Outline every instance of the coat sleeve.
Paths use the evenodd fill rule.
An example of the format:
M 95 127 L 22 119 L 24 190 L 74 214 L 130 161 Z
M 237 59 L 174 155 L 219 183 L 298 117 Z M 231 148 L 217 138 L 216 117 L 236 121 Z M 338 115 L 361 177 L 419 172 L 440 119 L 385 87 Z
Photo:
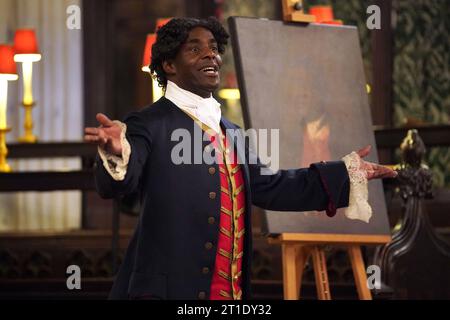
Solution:
M 255 160 L 250 162 L 249 167 L 252 200 L 253 204 L 267 210 L 286 211 L 311 211 L 315 210 L 319 211 L 326 210 L 327 216 L 334 216 L 337 208 L 348 206 L 350 185 L 346 167 L 344 161 L 334 161 L 317 163 L 311 164 L 309 168 L 304 168 L 285 170 L 279 170 L 271 175 L 267 175 L 267 168 L 262 164 L 257 156 L 250 153 L 250 158 Z
M 124 120 L 127 126 L 126 138 L 131 147 L 131 152 L 129 161 L 125 176 L 123 180 L 119 181 L 114 180 L 107 171 L 98 155 L 94 167 L 94 171 L 95 183 L 97 191 L 102 198 L 111 198 L 130 194 L 136 192 L 139 184 L 146 161 L 150 154 L 152 142 L 150 133 L 146 124 L 143 118 L 137 111 L 127 116 Z

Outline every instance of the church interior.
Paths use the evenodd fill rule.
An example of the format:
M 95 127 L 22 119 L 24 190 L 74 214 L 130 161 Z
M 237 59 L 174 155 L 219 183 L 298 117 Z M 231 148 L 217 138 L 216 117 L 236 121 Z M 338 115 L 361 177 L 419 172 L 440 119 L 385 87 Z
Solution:
M 228 17 L 250 17 L 295 23 L 295 13 L 288 17 L 284 5 L 290 1 L 239 0 L 0 0 L 0 299 L 106 299 L 139 217 L 139 203 L 135 194 L 111 200 L 102 199 L 96 192 L 93 171 L 97 148 L 83 141 L 83 128 L 97 126 L 95 115 L 102 112 L 114 119 L 123 119 L 125 115 L 149 105 L 163 94 L 148 70 L 151 48 L 157 29 L 175 17 L 215 17 L 229 30 Z M 356 246 L 318 242 L 312 246 L 312 259 L 306 258 L 296 279 L 288 274 L 290 266 L 285 264 L 289 255 L 300 257 L 298 249 L 281 243 L 264 232 L 265 212 L 253 206 L 253 257 L 251 275 L 252 298 L 265 300 L 306 299 L 354 300 L 368 298 L 376 300 L 450 299 L 450 2 L 446 0 L 296 0 L 295 10 L 313 18 L 311 24 L 325 24 L 330 28 L 357 27 L 362 63 L 366 84 L 364 89 L 370 109 L 371 126 L 368 130 L 375 143 L 373 150 L 380 163 L 401 170 L 401 180 L 384 179 L 381 183 L 391 239 L 384 243 L 360 243 Z M 220 102 L 223 115 L 241 127 L 248 127 L 246 104 L 243 99 L 242 84 L 231 41 L 222 57 L 220 86 L 213 96 Z M 82 289 L 69 288 L 67 279 L 72 273 L 70 266 L 79 266 Z M 319 273 L 324 267 L 330 294 L 318 288 Z M 369 291 L 361 290 L 360 283 L 376 278 Z

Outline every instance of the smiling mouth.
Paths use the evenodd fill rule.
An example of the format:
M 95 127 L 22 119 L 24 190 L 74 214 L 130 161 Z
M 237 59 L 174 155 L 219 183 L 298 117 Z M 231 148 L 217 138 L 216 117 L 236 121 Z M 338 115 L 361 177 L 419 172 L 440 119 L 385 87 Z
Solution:
M 207 75 L 217 76 L 218 74 L 218 68 L 216 67 L 206 67 L 202 69 L 199 70 L 201 71 Z

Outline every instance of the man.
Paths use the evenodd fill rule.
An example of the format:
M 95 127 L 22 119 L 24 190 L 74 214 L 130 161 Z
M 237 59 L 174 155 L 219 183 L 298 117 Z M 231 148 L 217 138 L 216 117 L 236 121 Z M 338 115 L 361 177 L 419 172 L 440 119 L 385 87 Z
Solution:
M 263 166 L 244 143 L 228 139 L 225 132 L 239 128 L 221 116 L 219 105 L 211 93 L 219 87 L 220 54 L 224 52 L 228 34 L 216 19 L 202 20 L 183 18 L 173 19 L 157 31 L 157 40 L 152 49 L 151 69 L 165 90 L 165 96 L 151 106 L 130 114 L 123 122 L 112 121 L 103 114 L 97 114 L 100 128 L 85 128 L 85 140 L 99 145 L 99 153 L 95 174 L 98 192 L 104 199 L 139 191 L 142 205 L 140 219 L 111 292 L 110 298 L 209 299 L 249 299 L 252 244 L 251 219 L 251 203 L 268 210 L 291 211 L 324 210 L 332 217 L 338 208 L 349 205 L 353 171 L 364 175 L 364 179 L 396 176 L 391 169 L 359 159 L 369 153 L 369 147 L 352 154 L 353 164 L 342 161 L 312 164 L 308 169 L 280 170 L 270 175 L 264 174 Z M 174 150 L 178 146 L 172 135 L 180 129 L 187 131 L 192 138 L 200 127 L 206 134 L 206 142 L 202 139 L 200 151 L 202 155 L 213 150 L 214 163 L 206 163 L 203 158 L 200 164 L 179 163 Z M 190 158 L 197 150 L 184 148 L 181 156 Z

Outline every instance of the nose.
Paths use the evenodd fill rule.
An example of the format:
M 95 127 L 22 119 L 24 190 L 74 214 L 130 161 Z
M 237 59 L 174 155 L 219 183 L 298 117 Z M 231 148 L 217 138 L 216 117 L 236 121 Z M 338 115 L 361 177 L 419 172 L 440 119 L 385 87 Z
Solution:
M 216 57 L 217 53 L 210 48 L 206 48 L 203 53 L 203 57 L 206 58 L 214 59 Z

